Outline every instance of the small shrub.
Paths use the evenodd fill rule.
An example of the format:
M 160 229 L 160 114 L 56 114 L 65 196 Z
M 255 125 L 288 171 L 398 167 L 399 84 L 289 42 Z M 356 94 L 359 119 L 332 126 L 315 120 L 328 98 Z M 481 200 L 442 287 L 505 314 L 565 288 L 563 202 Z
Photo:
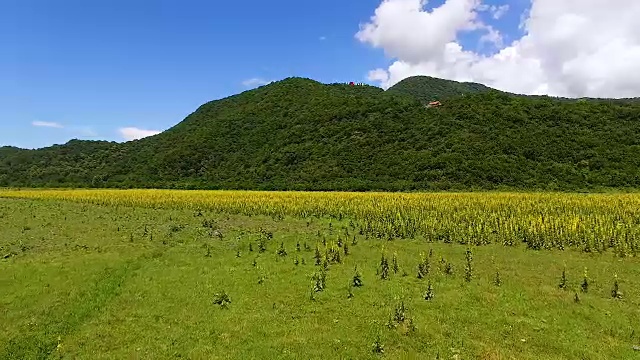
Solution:
M 399 270 L 399 267 L 397 259 L 397 253 L 394 253 L 392 260 L 392 268 L 393 272 L 397 274 Z
M 342 259 L 340 250 L 338 250 L 339 248 L 335 249 L 334 248 L 333 255 L 333 262 L 336 263 L 342 263 Z
M 223 308 L 227 308 L 230 303 L 231 303 L 231 299 L 227 293 L 223 291 L 224 292 L 218 293 L 217 292 L 214 296 L 213 303 L 222 307 Z
M 397 305 L 394 311 L 393 319 L 396 323 L 400 323 L 405 321 L 407 317 L 406 316 L 406 312 L 407 310 L 405 306 L 404 301 L 402 301 L 398 307 Z
M 363 286 L 363 282 L 361 278 L 361 275 L 357 269 L 357 266 L 354 271 L 355 271 L 352 282 L 353 287 L 361 287 Z
M 447 275 L 453 275 L 454 271 L 452 263 L 448 262 L 447 262 L 445 266 L 444 273 Z
M 614 282 L 613 287 L 611 293 L 612 298 L 619 299 L 623 298 L 622 297 L 622 294 L 619 289 L 619 284 L 617 275 L 618 274 L 614 275 Z
M 393 329 L 400 328 L 401 332 L 405 335 L 414 332 L 416 328 L 414 324 L 413 319 L 407 315 L 407 309 L 403 301 L 402 301 L 398 307 L 397 305 L 391 318 L 387 324 L 387 328 Z
M 389 264 L 384 252 L 382 254 L 380 266 L 380 275 L 381 279 L 386 280 L 390 279 L 389 278 Z
M 469 248 L 468 248 L 465 253 L 465 258 L 466 262 L 465 267 L 465 273 L 464 278 L 466 282 L 470 282 L 473 276 L 473 271 L 472 262 L 473 258 L 471 249 Z
M 299 252 L 301 251 L 301 247 L 299 242 L 297 242 L 296 245 L 296 251 Z
M 259 231 L 260 231 L 260 236 L 266 240 L 267 241 L 269 241 L 273 239 L 273 233 L 261 228 Z
M 320 265 L 322 264 L 322 256 L 319 248 L 318 245 L 316 245 L 314 257 L 315 261 L 315 265 L 319 266 Z
M 297 256 L 296 257 L 294 260 L 294 265 L 298 266 L 299 264 L 299 260 Z
M 567 288 L 567 284 L 566 269 L 563 269 L 559 285 L 557 286 L 561 289 L 566 290 Z
M 319 292 L 323 291 L 326 287 L 326 273 L 325 271 L 321 271 L 319 272 L 314 274 L 312 278 L 313 282 L 313 289 L 315 292 Z
M 584 293 L 588 292 L 589 284 L 587 269 L 586 267 L 584 270 L 584 272 L 583 281 L 581 285 L 581 289 Z
M 574 297 L 574 301 L 575 303 L 579 303 L 580 301 L 580 299 L 577 292 L 575 292 Z
M 344 253 L 345 256 L 349 255 L 349 247 L 347 243 L 344 243 L 343 249 Z
M 453 275 L 454 270 L 453 268 L 453 264 L 449 262 L 443 257 L 442 256 L 440 263 L 440 267 L 442 272 L 447 275 Z
M 500 287 L 502 283 L 502 282 L 499 271 L 496 271 L 495 277 L 494 280 L 494 285 Z
M 266 240 L 265 238 L 261 237 L 258 240 L 258 251 L 259 253 L 263 253 L 267 251 Z
M 249 243 L 249 252 L 253 252 L 253 248 L 252 243 Z
M 434 297 L 433 288 L 431 282 L 429 282 L 427 290 L 424 296 L 424 299 L 428 301 L 432 300 Z
M 379 334 L 373 344 L 373 353 L 378 354 L 383 354 L 384 352 L 384 346 L 381 341 Z
M 430 271 L 431 266 L 429 257 L 425 257 L 422 253 L 421 255 L 421 259 L 418 265 L 418 269 L 417 276 L 420 280 L 421 279 L 428 275 Z
M 283 241 L 281 244 L 278 250 L 277 249 L 277 254 L 283 257 L 288 255 L 287 254 Z

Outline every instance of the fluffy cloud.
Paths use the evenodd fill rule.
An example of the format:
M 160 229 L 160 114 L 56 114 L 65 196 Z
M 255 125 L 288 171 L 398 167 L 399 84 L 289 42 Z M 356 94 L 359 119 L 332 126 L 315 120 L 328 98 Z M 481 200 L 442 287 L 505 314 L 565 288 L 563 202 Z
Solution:
M 478 20 L 480 11 L 490 11 L 494 18 L 500 18 L 509 7 L 488 7 L 477 0 L 446 0 L 444 4 L 430 11 L 425 10 L 426 0 L 383 0 L 368 23 L 362 25 L 355 37 L 362 42 L 383 49 L 388 56 L 397 60 L 387 69 L 375 69 L 369 73 L 369 79 L 387 87 L 411 75 L 428 75 L 463 81 L 476 81 L 507 91 L 531 94 L 547 93 L 552 95 L 569 96 L 630 97 L 640 96 L 640 21 L 640 0 L 532 0 L 530 9 L 523 14 L 521 24 L 525 34 L 493 55 L 485 55 L 463 49 L 459 40 L 460 33 L 467 31 L 482 31 L 481 41 L 501 42 L 502 36 L 490 26 Z
M 376 10 L 370 22 L 361 26 L 360 30 L 356 35 L 357 39 L 383 49 L 388 56 L 398 58 L 411 63 L 418 63 L 431 58 L 435 54 L 440 53 L 447 43 L 455 40 L 459 31 L 466 29 L 475 29 L 474 22 L 477 13 L 473 9 L 479 5 L 478 0 L 448 0 L 441 6 L 431 12 L 423 11 L 426 1 L 422 0 L 385 0 Z
M 149 130 L 141 129 L 134 127 L 127 127 L 118 129 L 118 131 L 122 138 L 127 141 L 135 140 L 154 135 L 158 134 L 162 131 L 154 130 Z
M 493 15 L 493 18 L 497 20 L 504 16 L 508 11 L 510 7 L 508 4 L 504 4 L 506 5 L 498 6 L 492 6 L 491 11 Z
M 246 87 L 251 88 L 268 84 L 272 82 L 261 78 L 252 78 L 246 80 L 242 82 L 242 85 Z
M 33 126 L 40 127 L 60 128 L 63 128 L 64 126 L 60 124 L 55 122 L 37 121 L 33 121 L 32 124 Z

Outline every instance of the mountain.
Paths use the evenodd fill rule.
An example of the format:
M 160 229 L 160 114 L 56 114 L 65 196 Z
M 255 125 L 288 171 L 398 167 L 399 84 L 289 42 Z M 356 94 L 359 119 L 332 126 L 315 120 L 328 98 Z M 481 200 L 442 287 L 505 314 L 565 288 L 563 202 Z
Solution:
M 459 82 L 426 76 L 415 76 L 404 79 L 387 90 L 390 93 L 405 94 L 413 97 L 425 103 L 438 100 L 442 100 L 447 98 L 482 92 L 498 91 L 478 83 L 464 82 Z
M 396 94 L 407 95 L 426 103 L 437 100 L 444 100 L 448 98 L 462 96 L 468 94 L 493 91 L 494 92 L 501 92 L 508 95 L 532 98 L 547 98 L 550 96 L 544 95 L 526 95 L 504 92 L 488 87 L 482 84 L 470 82 L 460 82 L 426 76 L 414 76 L 405 79 L 399 82 L 387 90 L 387 92 Z M 578 101 L 601 102 L 629 103 L 640 102 L 640 98 L 624 98 L 620 99 L 590 98 L 586 97 L 580 98 L 552 97 L 555 100 L 573 102 Z
M 178 124 L 163 133 L 136 141 L 121 143 L 74 140 L 66 144 L 35 150 L 0 148 L 0 186 L 21 187 L 137 187 L 290 190 L 467 190 L 490 189 L 542 190 L 591 190 L 640 187 L 640 104 L 633 102 L 559 100 L 548 97 L 517 96 L 474 85 L 436 81 L 431 78 L 410 79 L 403 85 L 387 91 L 371 86 L 327 85 L 308 79 L 290 78 L 229 97 L 204 104 Z M 447 100 L 438 108 L 425 108 L 424 99 L 432 100 L 435 95 Z M 456 92 L 473 88 L 479 91 L 465 91 L 463 97 Z

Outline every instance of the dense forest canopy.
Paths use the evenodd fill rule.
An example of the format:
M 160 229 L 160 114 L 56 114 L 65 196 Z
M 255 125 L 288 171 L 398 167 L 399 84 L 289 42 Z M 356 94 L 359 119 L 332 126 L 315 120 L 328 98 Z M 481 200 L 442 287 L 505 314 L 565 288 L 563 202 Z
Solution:
M 481 84 L 465 82 L 464 83 L 426 76 L 415 76 L 404 79 L 387 90 L 390 93 L 407 94 L 423 102 L 437 101 L 453 97 L 480 92 L 497 91 Z
M 371 86 L 327 85 L 308 79 L 290 78 L 203 105 L 176 126 L 158 135 L 126 143 L 73 140 L 66 144 L 35 150 L 24 150 L 11 147 L 0 147 L 0 186 L 21 187 L 101 187 L 314 190 L 474 190 L 483 189 L 562 190 L 597 190 L 607 188 L 640 188 L 640 104 L 632 99 L 618 101 L 520 96 L 497 91 L 479 84 L 454 82 L 426 77 L 415 77 L 403 81 L 387 91 Z M 439 99 L 444 106 L 426 109 L 425 101 Z

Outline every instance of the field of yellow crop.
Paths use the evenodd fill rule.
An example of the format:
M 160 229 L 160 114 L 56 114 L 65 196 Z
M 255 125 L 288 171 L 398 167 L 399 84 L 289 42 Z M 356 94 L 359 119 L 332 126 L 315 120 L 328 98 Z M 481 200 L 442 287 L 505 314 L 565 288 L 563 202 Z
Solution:
M 498 243 L 507 246 L 525 246 L 532 249 L 553 249 L 576 248 L 586 252 L 598 252 L 611 251 L 621 257 L 638 255 L 640 243 L 640 194 L 486 193 L 429 193 L 425 194 L 389 193 L 284 192 L 147 190 L 0 190 L 0 197 L 12 198 L 64 200 L 97 205 L 199 210 L 242 215 L 264 215 L 276 218 L 292 217 L 297 218 L 322 217 L 349 219 L 357 223 L 362 233 L 372 237 L 387 239 L 396 238 L 423 238 L 433 241 L 480 245 Z

